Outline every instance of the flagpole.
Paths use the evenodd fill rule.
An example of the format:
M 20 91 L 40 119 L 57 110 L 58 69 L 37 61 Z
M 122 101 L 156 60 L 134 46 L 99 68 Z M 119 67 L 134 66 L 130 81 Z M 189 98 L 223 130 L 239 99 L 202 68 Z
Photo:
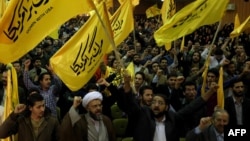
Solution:
M 117 53 L 118 52 L 115 46 L 115 42 L 114 41 L 110 35 L 109 33 L 108 35 L 108 31 L 103 22 L 103 20 L 102 20 L 100 15 L 96 8 L 96 6 L 94 9 L 103 27 L 105 31 L 105 33 L 111 43 L 112 47 L 113 47 L 116 59 L 120 62 L 121 67 L 125 70 L 125 67 Z M 130 83 L 131 88 L 134 93 L 136 94 L 136 91 L 134 85 Z M 106 7 L 104 4 L 105 8 L 106 10 Z
M 222 21 L 220 20 L 216 31 L 213 39 L 209 49 L 208 56 L 206 60 L 204 66 L 205 64 L 205 69 L 202 75 L 203 79 L 203 85 L 202 83 L 201 93 L 203 94 L 205 93 L 205 89 L 207 84 L 206 85 L 206 80 L 207 74 L 204 73 L 207 73 L 209 66 L 210 62 L 210 58 L 213 46 L 214 43 L 218 34 L 221 24 Z
M 211 55 L 213 45 L 215 41 L 219 31 L 222 21 L 220 20 L 216 31 L 215 34 L 215 35 L 212 41 L 209 52 L 209 55 Z M 208 58 L 207 57 L 207 59 L 208 59 Z
M 108 31 L 103 22 L 103 20 L 102 20 L 100 15 L 96 8 L 94 8 L 95 11 L 98 17 L 98 18 L 100 21 L 105 31 L 105 33 L 109 40 L 111 44 L 115 54 L 116 59 L 119 61 L 122 68 L 126 68 L 125 67 L 123 63 L 121 63 L 121 60 L 117 52 L 118 52 L 116 48 L 115 43 L 111 36 L 110 35 L 109 33 L 108 35 Z M 107 12 L 106 5 L 105 7 L 105 8 Z
M 137 53 L 136 48 L 136 41 L 135 32 L 135 28 L 133 31 L 133 43 L 135 51 L 135 53 Z

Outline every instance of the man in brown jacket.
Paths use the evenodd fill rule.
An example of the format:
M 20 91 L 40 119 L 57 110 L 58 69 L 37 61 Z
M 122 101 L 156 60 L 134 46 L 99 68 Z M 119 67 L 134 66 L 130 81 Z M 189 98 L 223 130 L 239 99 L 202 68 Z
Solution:
M 37 94 L 33 94 L 28 97 L 28 102 L 27 106 L 23 104 L 18 104 L 15 108 L 14 112 L 9 115 L 9 116 L 3 123 L 0 127 L 0 139 L 3 139 L 8 137 L 12 135 L 18 134 L 18 140 L 21 141 L 57 141 L 58 139 L 57 133 L 59 125 L 58 120 L 55 118 L 51 116 L 50 111 L 48 111 L 45 107 L 45 102 L 43 98 L 40 94 L 36 93 Z
M 102 115 L 102 103 L 103 97 L 101 93 L 97 91 L 93 91 L 86 94 L 82 100 L 81 97 L 74 97 L 73 105 L 65 116 L 61 124 L 60 131 L 60 141 L 115 141 L 115 134 L 111 120 L 106 116 Z M 87 113 L 83 115 L 79 115 L 76 109 L 82 102 L 83 107 L 87 110 Z

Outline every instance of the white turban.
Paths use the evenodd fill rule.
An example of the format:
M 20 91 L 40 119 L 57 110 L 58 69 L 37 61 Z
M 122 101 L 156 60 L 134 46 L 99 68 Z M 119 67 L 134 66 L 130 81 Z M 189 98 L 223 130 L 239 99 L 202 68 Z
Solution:
M 87 108 L 86 107 L 90 101 L 97 99 L 101 100 L 102 102 L 103 98 L 103 97 L 101 93 L 97 91 L 94 91 L 87 93 L 84 97 L 82 101 L 82 102 L 83 107 Z

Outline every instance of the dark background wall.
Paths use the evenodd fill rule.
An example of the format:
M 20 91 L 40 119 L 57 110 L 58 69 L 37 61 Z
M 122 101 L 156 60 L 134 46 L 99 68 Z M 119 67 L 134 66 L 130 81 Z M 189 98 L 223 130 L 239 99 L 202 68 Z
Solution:
M 250 15 L 250 0 L 230 0 L 229 4 L 234 4 L 235 6 L 235 10 L 228 10 L 226 11 L 224 16 L 222 20 L 222 24 L 226 23 L 230 23 L 234 22 L 234 18 L 236 13 L 238 13 L 241 23 Z M 140 4 L 139 5 L 135 7 L 134 14 L 137 15 L 144 15 L 147 8 L 148 8 L 157 2 L 160 7 L 161 3 L 161 0 L 140 0 Z M 184 7 L 186 5 L 194 1 L 195 0 L 175 0 L 177 9 L 177 11 Z M 115 8 L 119 7 L 119 5 L 118 0 L 114 0 L 114 2 Z

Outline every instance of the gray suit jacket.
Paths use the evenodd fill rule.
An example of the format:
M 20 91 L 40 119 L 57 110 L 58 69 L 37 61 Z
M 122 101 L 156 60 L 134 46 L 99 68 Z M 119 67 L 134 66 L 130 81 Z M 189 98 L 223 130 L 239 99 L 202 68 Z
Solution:
M 215 132 L 214 127 L 215 126 L 211 125 L 209 126 L 205 129 L 204 130 L 204 131 L 198 134 L 195 133 L 195 129 L 192 130 L 188 132 L 186 137 L 186 141 L 217 141 L 216 133 Z

